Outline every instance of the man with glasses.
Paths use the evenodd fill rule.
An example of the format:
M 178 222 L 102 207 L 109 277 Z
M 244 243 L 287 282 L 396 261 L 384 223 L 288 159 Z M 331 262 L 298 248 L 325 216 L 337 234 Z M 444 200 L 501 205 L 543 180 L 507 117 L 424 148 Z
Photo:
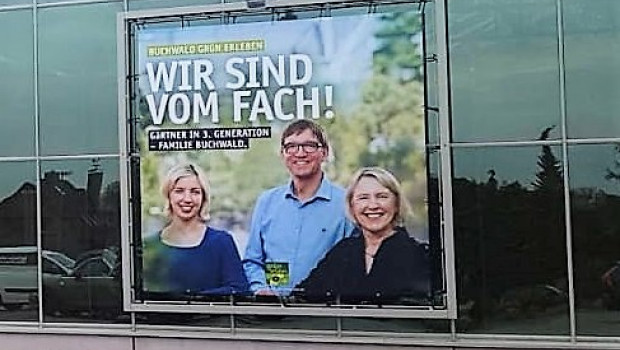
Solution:
M 344 190 L 330 182 L 323 172 L 321 166 L 329 154 L 329 148 L 324 131 L 318 124 L 308 120 L 297 120 L 287 126 L 281 136 L 281 156 L 291 178 L 288 184 L 268 190 L 259 196 L 253 213 L 249 239 L 244 259 L 244 267 L 251 291 L 258 295 L 289 295 L 294 286 L 301 282 L 332 247 L 343 238 L 350 235 L 353 226 L 345 217 Z

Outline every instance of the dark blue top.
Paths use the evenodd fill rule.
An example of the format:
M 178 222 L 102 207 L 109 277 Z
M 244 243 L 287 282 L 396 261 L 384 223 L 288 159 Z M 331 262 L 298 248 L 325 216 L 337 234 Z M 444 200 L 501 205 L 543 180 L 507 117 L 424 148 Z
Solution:
M 237 249 L 231 235 L 227 232 L 207 227 L 203 240 L 196 247 L 175 247 L 167 245 L 161 242 L 160 235 L 144 243 L 143 268 L 144 288 L 145 292 L 160 292 L 186 294 L 217 295 L 226 295 L 242 293 L 248 291 L 248 286 Z

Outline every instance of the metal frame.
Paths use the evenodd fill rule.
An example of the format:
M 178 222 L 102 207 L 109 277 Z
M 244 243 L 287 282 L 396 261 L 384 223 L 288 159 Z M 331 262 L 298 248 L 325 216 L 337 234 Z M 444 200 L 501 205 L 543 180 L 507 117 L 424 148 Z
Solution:
M 456 308 L 456 295 L 452 224 L 449 133 L 441 132 L 441 166 L 443 170 L 440 191 L 443 195 L 441 220 L 443 247 L 443 266 L 446 296 L 444 306 L 440 309 L 429 306 L 396 306 L 370 307 L 347 305 L 333 306 L 315 305 L 317 306 L 276 303 L 272 304 L 223 302 L 215 303 L 156 302 L 152 301 L 136 302 L 132 287 L 134 280 L 133 249 L 134 245 L 131 221 L 132 201 L 129 190 L 131 176 L 130 165 L 128 121 L 132 96 L 128 96 L 131 92 L 129 79 L 131 59 L 129 40 L 129 21 L 152 20 L 161 17 L 174 18 L 186 17 L 197 18 L 208 14 L 223 15 L 245 15 L 268 14 L 277 9 L 287 8 L 317 10 L 322 6 L 367 7 L 378 3 L 363 0 L 272 0 L 266 2 L 265 6 L 258 9 L 252 9 L 245 2 L 225 3 L 213 5 L 134 11 L 119 14 L 117 19 L 118 93 L 121 188 L 121 219 L 123 299 L 123 304 L 126 311 L 137 312 L 169 312 L 227 314 L 328 316 L 347 317 L 375 317 L 455 319 L 457 315 Z M 442 128 L 449 131 L 449 115 L 447 43 L 445 28 L 440 25 L 436 32 L 436 39 L 439 45 L 439 94 L 441 102 L 439 107 Z M 387 0 L 380 3 L 391 4 L 425 3 L 431 0 Z M 436 17 L 441 18 L 445 16 L 445 4 L 441 1 L 437 1 Z

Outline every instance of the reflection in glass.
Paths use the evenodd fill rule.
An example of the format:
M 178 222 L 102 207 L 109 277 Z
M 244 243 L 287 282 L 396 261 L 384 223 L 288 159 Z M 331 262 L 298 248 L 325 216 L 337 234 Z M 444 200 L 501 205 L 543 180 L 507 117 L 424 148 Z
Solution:
M 452 109 L 453 139 L 457 142 L 535 140 L 539 130 L 550 125 L 559 125 L 560 111 L 555 0 L 507 0 L 503 1 L 489 0 L 453 0 L 448 3 L 449 18 Z M 559 138 L 559 128 L 550 135 L 550 139 Z
M 37 277 L 36 217 L 36 174 L 34 162 L 0 162 L 0 306 L 0 321 L 10 320 L 15 321 L 36 321 L 38 317 L 37 288 L 38 284 Z
M 563 181 L 560 147 L 544 146 L 532 147 L 498 147 L 459 149 L 454 150 L 453 205 L 459 315 L 457 326 L 459 332 L 521 334 L 568 334 L 568 297 L 566 266 Z
M 129 10 L 142 10 L 146 9 L 167 8 L 171 6 L 170 2 L 166 0 L 129 0 L 128 2 Z M 209 0 L 184 0 L 173 3 L 175 7 L 185 6 L 210 5 L 223 3 L 238 2 L 235 1 Z
M 136 325 L 138 329 L 143 325 L 176 326 L 186 326 L 199 327 L 201 331 L 205 331 L 208 328 L 214 330 L 223 332 L 230 331 L 232 327 L 232 320 L 231 315 L 182 313 L 171 313 L 167 312 L 157 313 L 136 313 Z
M 569 147 L 571 215 L 573 250 L 577 329 L 578 335 L 620 335 L 617 321 L 620 314 L 620 250 L 620 222 L 617 217 L 620 212 L 620 149 L 618 145 L 605 144 L 601 145 L 578 145 Z
M 418 333 L 450 333 L 449 320 L 419 319 L 392 319 L 388 318 L 384 319 L 362 318 L 342 318 L 342 332 L 384 332 L 388 337 L 392 333 L 398 333 L 402 334 L 407 333 L 411 334 Z
M 0 2 L 0 6 L 9 6 L 22 5 L 20 6 L 28 5 L 32 5 L 32 1 L 26 0 L 1 0 Z
M 47 8 L 38 10 L 38 31 L 40 119 L 41 155 L 60 155 L 88 153 L 93 154 L 116 153 L 118 149 L 117 85 L 116 70 L 116 13 L 122 11 L 122 3 L 108 3 L 56 8 Z
M 48 261 L 44 265 L 43 305 L 46 322 L 83 322 L 84 318 L 94 319 L 98 322 L 108 321 L 119 322 L 127 321 L 122 312 L 122 301 L 120 267 L 120 228 L 119 205 L 120 201 L 118 159 L 87 159 L 81 160 L 42 162 L 41 181 L 42 244 L 45 251 L 43 258 Z
M 2 76 L 2 84 L 0 84 L 0 115 L 2 115 L 2 128 L 0 128 L 0 156 L 34 156 L 34 105 L 33 68 L 32 64 L 33 58 L 33 37 L 32 10 L 10 11 L 0 13 L 0 31 L 12 34 L 0 36 L 0 47 L 2 47 L 2 64 L 0 64 L 0 76 Z
M 613 0 L 573 0 L 564 2 L 564 46 L 568 135 L 572 138 L 605 137 L 617 137 L 620 133 L 620 119 L 617 114 L 620 110 L 620 101 L 617 97 L 620 93 L 620 32 L 617 20 L 620 15 L 620 2 Z
M 283 329 L 290 330 L 306 330 L 331 332 L 331 334 L 335 334 L 337 327 L 337 319 L 332 317 L 285 316 L 271 316 L 249 315 L 239 315 L 235 317 L 235 327 L 239 329 L 259 329 L 264 330 L 268 329 L 279 330 Z

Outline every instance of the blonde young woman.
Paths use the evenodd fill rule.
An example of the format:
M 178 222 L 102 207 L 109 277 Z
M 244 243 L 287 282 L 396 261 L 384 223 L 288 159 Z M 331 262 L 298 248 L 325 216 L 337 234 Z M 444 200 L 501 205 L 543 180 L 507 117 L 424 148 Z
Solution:
M 347 213 L 357 227 L 352 236 L 338 243 L 298 287 L 302 295 L 311 300 L 339 299 L 343 302 L 360 302 L 364 301 L 389 302 L 396 302 L 402 298 L 414 298 L 420 300 L 428 298 L 430 287 L 430 271 L 426 253 L 422 246 L 408 234 L 402 224 L 406 206 L 398 180 L 387 170 L 375 167 L 361 169 L 354 174 L 346 193 L 346 205 Z
M 207 225 L 209 214 L 209 187 L 207 179 L 202 169 L 190 163 L 174 166 L 168 173 L 162 184 L 162 193 L 166 201 L 166 213 L 168 217 L 168 223 L 156 237 L 144 243 L 144 258 L 143 262 L 144 290 L 148 292 L 158 292 L 195 295 L 227 295 L 246 292 L 248 287 L 236 246 L 230 234 Z

